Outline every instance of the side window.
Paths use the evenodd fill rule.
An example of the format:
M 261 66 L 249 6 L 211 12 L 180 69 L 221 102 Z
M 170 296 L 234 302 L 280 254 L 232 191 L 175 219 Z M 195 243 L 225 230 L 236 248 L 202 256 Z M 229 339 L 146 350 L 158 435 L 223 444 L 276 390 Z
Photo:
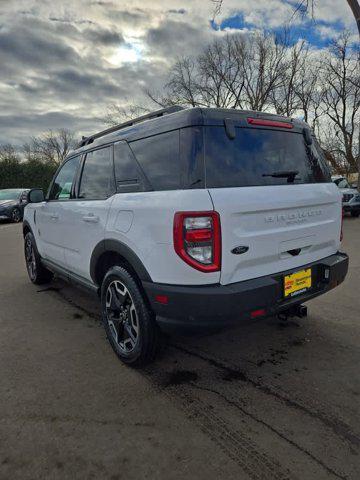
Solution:
M 79 192 L 79 198 L 95 200 L 107 199 L 113 192 L 113 170 L 111 164 L 111 148 L 109 147 L 104 148 L 87 153 L 82 173 Z
M 154 190 L 172 190 L 181 188 L 181 172 L 179 156 L 179 130 L 174 131 L 156 135 L 145 139 L 134 141 L 129 145 L 134 153 L 136 158 Z
M 116 188 L 117 192 L 135 192 L 144 190 L 143 178 L 136 160 L 129 146 L 126 142 L 119 142 L 114 145 L 114 164 L 116 184 Z
M 49 200 L 68 200 L 71 196 L 71 192 L 73 183 L 80 160 L 80 155 L 67 160 L 58 173 L 51 188 L 49 195 Z

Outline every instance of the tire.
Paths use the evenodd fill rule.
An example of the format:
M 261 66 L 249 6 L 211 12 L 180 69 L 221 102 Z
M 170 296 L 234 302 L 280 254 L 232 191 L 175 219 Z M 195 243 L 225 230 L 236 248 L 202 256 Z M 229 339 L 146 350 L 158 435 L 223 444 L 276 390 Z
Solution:
M 351 212 L 351 216 L 353 217 L 357 217 L 356 218 L 360 216 L 360 212 L 358 211 L 353 211 L 355 212 Z
M 13 223 L 17 223 L 21 222 L 22 219 L 21 212 L 16 206 L 12 211 L 11 216 L 11 220 Z
M 107 273 L 102 283 L 101 294 L 102 318 L 107 337 L 115 353 L 124 363 L 136 367 L 143 366 L 149 363 L 155 358 L 159 345 L 159 330 L 151 310 L 148 306 L 145 298 L 134 278 L 124 267 L 114 266 Z
M 33 284 L 39 285 L 50 282 L 53 278 L 53 274 L 42 265 L 40 256 L 38 252 L 33 234 L 29 232 L 25 235 L 24 242 L 24 249 L 26 265 L 29 278 Z

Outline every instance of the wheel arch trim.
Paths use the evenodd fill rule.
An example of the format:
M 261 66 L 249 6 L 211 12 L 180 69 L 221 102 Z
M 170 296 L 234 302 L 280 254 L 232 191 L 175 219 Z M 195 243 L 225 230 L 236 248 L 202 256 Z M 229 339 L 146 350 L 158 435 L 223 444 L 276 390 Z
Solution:
M 113 239 L 105 239 L 98 243 L 95 247 L 91 256 L 90 265 L 90 276 L 94 283 L 96 283 L 96 271 L 99 258 L 104 254 L 108 252 L 110 253 L 113 252 L 118 254 L 122 257 L 129 263 L 136 273 L 141 281 L 152 282 L 151 277 L 147 270 L 138 256 L 132 249 L 125 244 L 117 240 Z

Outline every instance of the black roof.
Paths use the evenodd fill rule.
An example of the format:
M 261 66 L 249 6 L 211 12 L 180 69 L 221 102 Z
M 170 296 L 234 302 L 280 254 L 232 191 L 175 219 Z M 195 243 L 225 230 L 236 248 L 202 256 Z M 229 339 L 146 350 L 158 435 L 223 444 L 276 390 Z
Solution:
M 185 108 L 177 106 L 173 106 L 166 109 L 159 110 L 147 115 L 142 116 L 130 121 L 120 124 L 88 137 L 84 137 L 76 149 L 69 155 L 84 151 L 94 147 L 120 140 L 126 140 L 130 142 L 135 140 L 184 127 L 209 125 L 216 126 L 223 126 L 225 118 L 235 122 L 238 126 L 242 124 L 249 126 L 246 121 L 247 117 L 259 118 L 283 122 L 285 121 L 293 123 L 294 127 L 293 131 L 301 130 L 305 127 L 310 128 L 303 121 L 274 114 L 268 113 L 245 110 L 195 107 L 196 108 Z

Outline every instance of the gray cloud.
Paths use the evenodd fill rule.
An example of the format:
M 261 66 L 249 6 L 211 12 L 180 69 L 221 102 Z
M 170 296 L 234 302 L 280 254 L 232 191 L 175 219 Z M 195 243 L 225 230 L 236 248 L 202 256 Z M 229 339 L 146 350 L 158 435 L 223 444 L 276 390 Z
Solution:
M 0 61 L 1 67 L 0 90 L 0 143 L 11 141 L 21 145 L 32 135 L 36 135 L 49 128 L 55 129 L 66 126 L 82 133 L 90 133 L 104 126 L 102 120 L 110 103 L 125 104 L 143 102 L 145 89 L 160 90 L 166 78 L 168 67 L 177 54 L 186 48 L 195 48 L 188 39 L 193 38 L 195 43 L 202 41 L 202 29 L 193 25 L 170 20 L 175 16 L 183 18 L 186 9 L 167 9 L 160 18 L 154 11 L 135 7 L 130 10 L 116 8 L 116 3 L 98 1 L 92 3 L 99 13 L 92 16 L 75 16 L 71 9 L 58 13 L 31 8 L 26 12 L 0 17 Z M 109 62 L 118 47 L 132 48 L 128 38 L 125 42 L 124 33 L 129 29 L 139 29 L 138 41 L 143 43 L 147 55 L 133 63 L 125 62 L 117 66 Z
M 183 15 L 187 13 L 187 9 L 186 11 L 184 8 L 179 8 L 181 9 L 170 9 L 167 11 L 168 13 L 177 14 Z
M 189 24 L 183 21 L 177 21 L 170 19 L 165 19 L 158 27 L 149 29 L 146 35 L 146 42 L 153 52 L 159 54 L 172 61 L 178 56 L 187 55 L 193 55 L 201 49 L 213 38 L 215 31 L 199 29 L 196 25 Z
M 178 56 L 195 55 L 211 40 L 225 32 L 216 32 L 209 27 L 212 9 L 210 0 L 153 0 L 149 3 L 142 0 L 123 1 L 115 0 L 64 0 L 57 2 L 30 0 L 4 2 L 0 1 L 0 142 L 14 142 L 21 145 L 31 135 L 37 135 L 49 128 L 67 127 L 84 134 L 91 133 L 103 127 L 102 119 L 109 104 L 114 103 L 125 106 L 131 103 L 144 104 L 144 88 L 161 91 L 169 69 Z M 226 0 L 222 13 L 231 16 L 238 10 L 253 16 L 253 9 L 247 0 Z M 284 5 L 282 0 L 273 0 L 270 7 L 266 0 L 258 0 L 256 13 L 260 15 L 265 11 L 276 19 L 279 14 L 272 4 Z M 331 0 L 323 0 L 322 5 Z
M 8 62 L 12 63 L 16 61 L 21 62 L 22 65 L 39 66 L 46 66 L 52 63 L 61 62 L 65 63 L 77 61 L 77 55 L 74 50 L 63 42 L 59 43 L 55 39 L 44 36 L 38 31 L 30 29 L 22 25 L 22 29 L 0 29 L 0 64 Z
M 50 111 L 50 112 L 39 114 L 29 114 L 25 116 L 19 114 L 9 115 L 0 115 L 0 143 L 7 143 L 10 137 L 17 145 L 21 145 L 29 139 L 29 137 L 37 135 L 41 132 L 50 129 L 59 129 L 65 127 L 72 130 L 86 134 L 90 134 L 102 127 L 102 119 L 99 117 L 84 117 L 77 115 L 73 115 L 58 111 Z
M 145 26 L 149 19 L 150 13 L 140 8 L 133 8 L 131 11 L 127 10 L 122 10 L 111 8 L 105 12 L 107 17 L 118 23 L 122 26 L 127 25 L 125 26 L 139 27 Z
M 96 44 L 105 45 L 120 45 L 126 42 L 125 41 L 123 35 L 119 32 L 112 30 L 101 28 L 87 28 L 83 33 L 86 39 Z

